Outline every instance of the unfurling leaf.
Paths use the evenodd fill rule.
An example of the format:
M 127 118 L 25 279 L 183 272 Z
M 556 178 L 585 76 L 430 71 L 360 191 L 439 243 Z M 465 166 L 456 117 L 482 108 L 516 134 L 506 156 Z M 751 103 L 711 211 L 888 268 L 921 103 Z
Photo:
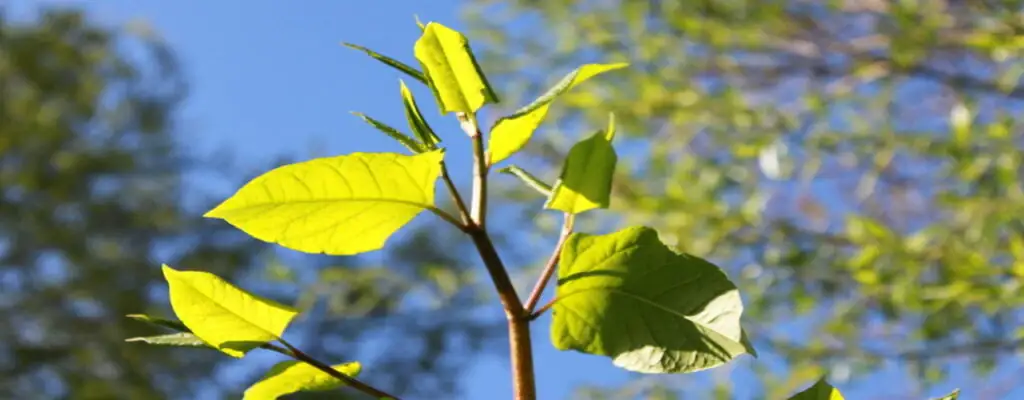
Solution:
M 179 332 L 191 332 L 186 326 L 179 321 L 159 317 L 155 317 L 143 314 L 128 314 L 127 317 L 137 321 L 149 323 L 149 324 Z
M 427 85 L 427 81 L 423 73 L 406 64 L 386 56 L 380 54 L 367 48 L 357 45 L 349 43 L 341 43 L 345 46 L 361 51 L 383 63 L 396 69 Z
M 353 114 L 359 117 L 372 126 L 395 140 L 415 154 L 419 154 L 428 150 L 425 146 L 408 136 L 394 128 L 379 121 L 362 113 L 357 112 L 353 112 Z
M 185 326 L 204 342 L 233 357 L 239 358 L 249 351 L 270 341 L 280 338 L 287 326 L 298 312 L 292 308 L 249 293 L 230 284 L 214 274 L 198 271 L 178 271 L 164 264 L 163 272 L 169 286 L 170 302 L 175 313 Z
M 605 208 L 609 206 L 612 181 L 617 160 L 617 156 L 611 142 L 614 135 L 614 125 L 609 125 L 609 131 L 599 131 L 590 137 L 575 144 L 570 150 L 564 163 L 560 178 L 555 184 L 545 208 L 560 210 L 573 215 L 596 208 Z
M 537 191 L 546 197 L 550 197 L 552 188 L 551 186 L 545 183 L 538 178 L 521 168 L 515 165 L 510 165 L 510 166 L 500 169 L 496 172 L 509 174 L 517 177 L 529 186 Z
M 562 248 L 550 338 L 556 348 L 612 357 L 614 365 L 631 371 L 649 373 L 680 373 L 698 371 L 719 366 L 745 353 L 757 356 L 740 325 L 743 308 L 737 288 L 718 267 L 698 257 L 676 253 L 660 242 L 655 230 L 645 227 L 631 227 L 608 235 L 573 234 Z
M 434 132 L 423 117 L 419 108 L 411 92 L 402 80 L 400 80 L 400 88 L 406 117 L 411 128 L 425 148 L 431 150 L 436 149 L 441 140 Z
M 204 216 L 223 219 L 255 238 L 302 252 L 335 255 L 350 255 L 380 249 L 391 235 L 424 210 L 434 209 L 435 183 L 440 173 L 443 150 L 436 150 L 412 156 L 393 153 L 354 153 L 349 155 L 323 158 L 287 165 L 274 169 L 244 185 L 237 193 Z
M 960 389 L 956 389 L 947 395 L 934 399 L 937 400 L 957 400 L 959 399 Z
M 245 391 L 243 400 L 272 400 L 277 399 L 281 396 L 301 391 L 319 391 L 333 389 L 345 385 L 342 381 L 308 364 L 297 361 L 284 361 L 273 366 L 263 378 Z M 331 366 L 336 370 L 351 377 L 358 375 L 361 370 L 361 364 L 356 362 Z
M 814 385 L 793 396 L 788 400 L 844 400 L 844 398 L 840 391 L 828 383 L 824 378 L 819 379 Z
M 180 332 L 176 333 L 162 335 L 130 338 L 125 340 L 127 342 L 141 342 L 153 345 L 175 346 L 192 347 L 211 347 L 193 334 L 188 332 Z
M 467 39 L 459 32 L 435 22 L 429 22 L 414 47 L 415 56 L 422 66 L 426 77 L 442 114 L 452 112 L 474 113 L 485 104 L 499 102 L 498 96 L 493 91 L 475 59 Z
M 497 121 L 491 131 L 491 137 L 488 148 L 490 164 L 497 164 L 523 148 L 543 121 L 551 104 L 555 98 L 588 79 L 602 73 L 626 67 L 626 63 L 615 64 L 589 64 L 581 66 L 567 75 L 551 89 L 528 105 L 523 107 L 512 114 Z

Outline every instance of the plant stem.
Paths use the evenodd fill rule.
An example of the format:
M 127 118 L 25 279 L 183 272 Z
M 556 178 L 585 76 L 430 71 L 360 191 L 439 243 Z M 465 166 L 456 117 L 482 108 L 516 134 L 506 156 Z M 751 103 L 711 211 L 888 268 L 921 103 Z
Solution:
M 441 166 L 441 176 L 445 183 L 451 197 L 455 203 L 458 209 L 464 225 L 468 225 L 472 220 L 468 210 L 460 194 L 454 184 L 447 169 L 446 163 L 442 161 Z
M 557 298 L 553 298 L 546 303 L 535 311 L 530 314 L 528 318 L 531 322 L 541 316 L 557 302 L 558 298 Z
M 458 219 L 447 212 L 436 207 L 430 207 L 426 208 L 433 213 L 438 216 L 443 220 L 451 224 L 459 229 L 459 230 L 466 231 L 466 225 L 460 222 Z
M 548 282 L 553 274 L 560 259 L 561 250 L 572 231 L 574 222 L 574 215 L 567 213 L 564 216 L 563 225 L 557 242 L 550 257 L 524 306 L 524 313 L 528 315 L 532 314 L 534 309 L 543 293 Z
M 304 362 L 322 371 L 356 389 L 377 399 L 388 399 L 399 400 L 398 397 L 373 387 L 341 372 L 322 362 L 308 355 L 282 339 L 279 339 L 280 343 L 284 345 L 289 351 L 290 355 L 297 360 Z
M 488 168 L 484 146 L 484 139 L 473 115 L 460 115 L 459 119 L 463 129 L 472 139 L 474 164 L 473 173 L 473 193 L 471 211 L 471 220 L 466 229 L 476 247 L 497 291 L 506 315 L 508 325 L 514 396 L 514 400 L 536 400 L 536 390 L 529 320 L 513 284 L 486 230 L 487 200 L 487 178 Z

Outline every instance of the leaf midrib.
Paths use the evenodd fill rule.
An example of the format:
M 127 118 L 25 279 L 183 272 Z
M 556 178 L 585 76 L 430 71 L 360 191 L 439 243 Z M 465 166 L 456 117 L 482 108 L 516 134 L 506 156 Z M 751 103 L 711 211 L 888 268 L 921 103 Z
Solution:
M 211 304 L 245 322 L 263 332 L 275 338 L 279 338 L 279 335 L 273 333 L 263 328 L 263 327 L 228 308 L 222 305 L 216 300 L 197 288 L 190 282 L 185 282 L 187 287 L 194 292 L 209 300 Z M 216 346 L 219 348 L 227 341 Z M 269 307 L 274 307 L 270 305 L 266 305 Z

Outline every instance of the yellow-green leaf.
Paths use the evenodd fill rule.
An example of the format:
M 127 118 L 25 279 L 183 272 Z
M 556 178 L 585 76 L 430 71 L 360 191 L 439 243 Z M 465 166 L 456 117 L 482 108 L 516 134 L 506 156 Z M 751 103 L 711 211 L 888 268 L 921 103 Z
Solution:
M 400 88 L 406 117 L 411 128 L 426 149 L 436 149 L 441 140 L 435 133 L 423 117 L 417 104 L 411 92 L 402 80 L 400 80 Z
M 579 142 L 571 148 L 564 164 L 560 179 L 555 184 L 545 208 L 559 210 L 572 214 L 577 214 L 595 208 L 605 208 L 609 207 L 612 180 L 617 159 L 617 155 L 610 141 L 614 135 L 614 127 L 610 125 L 610 129 L 606 131 L 600 131 L 588 138 Z
M 427 85 L 427 80 L 423 73 L 406 64 L 389 57 L 383 55 L 364 47 L 350 43 L 342 43 L 343 45 L 363 52 L 375 59 L 402 72 L 419 81 Z
M 791 397 L 789 400 L 844 400 L 844 398 L 840 391 L 832 386 L 823 378 L 822 378 L 812 386 L 805 390 Z
M 257 239 L 278 244 L 297 251 L 335 255 L 349 255 L 380 249 L 391 235 L 424 210 L 434 210 L 435 183 L 440 173 L 443 149 L 410 156 L 394 153 L 361 153 L 316 159 L 276 168 L 244 185 L 237 193 L 207 213 L 206 217 L 223 219 Z
M 249 293 L 232 285 L 214 274 L 198 271 L 178 271 L 164 264 L 163 272 L 169 286 L 171 306 L 181 322 L 199 338 L 213 347 L 233 357 L 242 357 L 245 353 L 270 341 L 280 338 L 289 323 L 298 313 L 295 309 Z
M 343 382 L 308 364 L 297 361 L 284 361 L 273 366 L 263 378 L 245 391 L 243 400 L 274 400 L 284 395 L 302 391 L 320 391 L 333 389 L 342 386 Z M 352 362 L 331 366 L 336 370 L 351 377 L 358 375 L 362 369 L 359 362 Z
M 427 148 L 412 138 L 392 127 L 362 113 L 357 112 L 353 112 L 353 114 L 359 117 L 372 126 L 393 139 L 415 154 L 421 153 L 428 150 Z
M 153 336 L 141 337 L 135 337 L 124 340 L 127 342 L 139 342 L 154 345 L 170 346 L 193 347 L 211 347 L 206 343 L 204 342 L 192 333 L 184 332 Z
M 414 47 L 415 56 L 422 66 L 427 79 L 442 113 L 457 112 L 473 113 L 485 104 L 499 102 L 498 97 L 491 88 L 472 53 L 468 40 L 459 32 L 435 22 L 429 22 Z
M 579 84 L 601 73 L 627 67 L 627 63 L 616 63 L 614 64 L 589 64 L 581 66 L 567 75 L 552 88 L 528 105 L 523 107 L 512 114 L 497 121 L 491 131 L 491 136 L 488 148 L 490 164 L 495 164 L 504 160 L 524 147 L 532 136 L 534 132 L 544 120 L 552 101 L 559 96 Z

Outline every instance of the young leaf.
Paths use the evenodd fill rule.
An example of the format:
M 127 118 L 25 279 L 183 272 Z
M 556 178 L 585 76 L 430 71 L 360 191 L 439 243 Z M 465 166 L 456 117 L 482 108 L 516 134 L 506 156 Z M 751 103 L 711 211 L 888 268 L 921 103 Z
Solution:
M 380 249 L 391 235 L 424 210 L 436 210 L 434 203 L 435 183 L 440 174 L 443 149 L 411 156 L 393 153 L 354 153 L 349 155 L 323 158 L 278 167 L 244 185 L 237 193 L 207 213 L 206 217 L 221 218 L 257 239 L 278 244 L 297 251 L 335 255 L 350 255 Z
M 428 150 L 425 146 L 394 128 L 362 113 L 357 112 L 353 112 L 353 114 L 359 117 L 372 126 L 395 140 L 415 154 L 421 153 Z
M 617 63 L 615 64 L 588 64 L 580 67 L 568 74 L 558 83 L 537 99 L 508 116 L 502 118 L 497 121 L 491 131 L 491 138 L 488 148 L 490 164 L 497 164 L 523 148 L 544 119 L 552 102 L 559 96 L 584 81 L 601 73 L 627 67 L 627 63 Z
M 124 341 L 129 342 L 141 342 L 153 345 L 175 346 L 194 347 L 211 347 L 193 334 L 186 332 L 175 333 L 155 336 L 129 338 Z
M 381 62 L 398 70 L 425 84 L 428 84 L 427 80 L 423 73 L 408 65 L 401 62 L 380 54 L 367 48 L 357 45 L 343 42 L 342 44 L 347 47 L 362 51 L 365 53 Z
M 740 319 L 743 308 L 737 288 L 718 267 L 702 259 L 689 255 L 676 253 L 660 242 L 657 232 L 648 227 L 630 227 L 608 235 L 572 234 L 563 247 L 551 329 L 551 339 L 555 348 L 611 357 L 615 365 L 630 371 L 649 373 L 682 373 L 703 370 L 721 365 L 745 353 L 757 356 L 740 326 Z
M 496 172 L 509 174 L 517 177 L 526 184 L 546 197 L 550 197 L 552 189 L 551 186 L 545 183 L 538 178 L 521 168 L 515 165 L 510 165 L 510 166 L 500 169 Z
M 230 284 L 214 274 L 198 271 L 178 271 L 164 264 L 163 271 L 169 286 L 171 306 L 178 317 L 196 336 L 213 347 L 233 357 L 240 358 L 247 352 L 268 342 L 280 338 L 287 326 L 298 312 L 290 307 L 251 294 Z
M 572 214 L 577 214 L 595 208 L 608 208 L 610 200 L 611 187 L 617 156 L 611 142 L 614 135 L 614 125 L 607 131 L 600 131 L 588 138 L 575 144 L 570 150 L 564 163 L 560 178 L 555 184 L 545 208 L 559 210 Z
M 844 398 L 837 388 L 835 388 L 831 385 L 822 376 L 815 384 L 791 397 L 789 400 L 844 400 Z
M 179 332 L 191 332 L 186 326 L 179 321 L 158 317 L 141 314 L 128 314 L 126 317 L 160 327 L 165 328 Z
M 951 393 L 942 397 L 935 399 L 936 400 L 955 400 L 959 399 L 960 389 L 954 389 Z
M 298 361 L 284 361 L 273 366 L 263 378 L 245 391 L 243 400 L 274 400 L 284 395 L 302 391 L 319 391 L 332 389 L 342 386 L 343 382 L 308 364 Z M 331 366 L 335 369 L 353 378 L 361 372 L 361 364 L 356 362 Z
M 441 142 L 440 138 L 437 136 L 423 117 L 417 104 L 411 92 L 407 87 L 404 82 L 400 80 L 400 88 L 406 117 L 411 128 L 417 136 L 422 144 L 428 149 L 437 149 L 437 145 Z
M 429 22 L 414 47 L 415 56 L 422 66 L 425 74 L 442 113 L 456 112 L 473 113 L 485 104 L 500 102 L 487 81 L 472 53 L 468 40 L 460 33 L 436 22 Z

